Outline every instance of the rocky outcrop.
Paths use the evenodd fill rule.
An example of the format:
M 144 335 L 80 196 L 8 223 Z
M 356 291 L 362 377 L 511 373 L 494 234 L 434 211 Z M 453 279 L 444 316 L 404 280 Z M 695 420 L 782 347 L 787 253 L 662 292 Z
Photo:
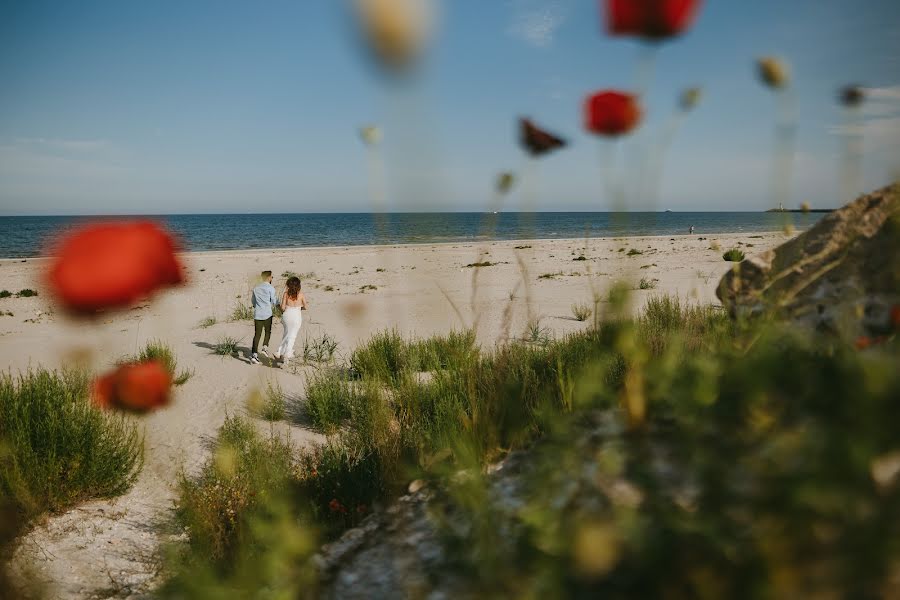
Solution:
M 820 329 L 834 331 L 849 335 L 875 334 L 890 328 L 891 307 L 900 303 L 900 184 L 896 184 L 861 197 L 827 216 L 807 231 L 777 248 L 749 258 L 738 264 L 723 277 L 717 289 L 717 296 L 734 317 L 771 311 L 782 317 L 810 324 Z

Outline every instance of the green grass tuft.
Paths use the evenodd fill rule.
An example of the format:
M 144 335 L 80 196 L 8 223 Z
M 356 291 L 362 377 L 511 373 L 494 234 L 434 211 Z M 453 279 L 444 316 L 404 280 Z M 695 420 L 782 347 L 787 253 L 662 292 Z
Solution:
M 593 311 L 592 306 L 586 303 L 577 303 L 572 305 L 572 312 L 574 317 L 577 321 L 584 322 L 592 315 Z
M 231 314 L 231 321 L 254 320 L 254 310 L 252 306 L 239 301 L 235 305 Z
M 723 260 L 731 262 L 739 262 L 744 260 L 745 256 L 744 252 L 736 248 L 733 248 L 726 251 L 723 255 Z
M 56 372 L 38 368 L 16 376 L 0 372 L 0 496 L 15 520 L 0 527 L 4 535 L 21 531 L 36 517 L 47 512 L 58 513 L 90 499 L 114 497 L 128 491 L 143 466 L 143 440 L 134 421 L 114 413 L 107 412 L 93 406 L 89 397 L 90 375 L 83 371 Z
M 239 340 L 231 336 L 222 336 L 219 340 L 213 347 L 213 352 L 218 355 L 225 356 L 236 355 L 238 352 L 238 348 Z
M 201 328 L 208 328 L 216 324 L 217 320 L 215 316 L 208 316 L 201 320 L 198 326 Z

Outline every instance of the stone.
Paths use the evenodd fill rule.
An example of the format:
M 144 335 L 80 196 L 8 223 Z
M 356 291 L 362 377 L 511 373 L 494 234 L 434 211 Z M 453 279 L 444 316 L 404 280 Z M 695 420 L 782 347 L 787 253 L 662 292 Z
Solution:
M 892 330 L 891 312 L 900 302 L 900 182 L 861 197 L 823 218 L 813 227 L 775 249 L 748 258 L 737 264 L 720 281 L 716 294 L 733 317 L 740 317 L 770 312 L 780 317 L 847 336 L 876 335 Z

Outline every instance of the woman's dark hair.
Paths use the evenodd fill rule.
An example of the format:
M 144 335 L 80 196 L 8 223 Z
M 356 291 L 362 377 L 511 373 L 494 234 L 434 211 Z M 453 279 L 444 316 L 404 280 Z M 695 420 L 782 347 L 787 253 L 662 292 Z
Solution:
M 297 276 L 293 276 L 288 278 L 286 283 L 288 296 L 291 300 L 296 299 L 301 288 L 301 281 Z

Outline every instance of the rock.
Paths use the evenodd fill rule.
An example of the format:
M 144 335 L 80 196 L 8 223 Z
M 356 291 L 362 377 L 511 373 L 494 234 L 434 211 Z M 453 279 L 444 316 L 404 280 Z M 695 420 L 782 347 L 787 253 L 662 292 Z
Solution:
M 743 316 L 771 311 L 780 316 L 825 330 L 852 336 L 881 333 L 891 329 L 891 309 L 900 303 L 900 182 L 861 197 L 825 217 L 809 230 L 776 248 L 738 263 L 720 281 L 716 294 L 732 316 Z

